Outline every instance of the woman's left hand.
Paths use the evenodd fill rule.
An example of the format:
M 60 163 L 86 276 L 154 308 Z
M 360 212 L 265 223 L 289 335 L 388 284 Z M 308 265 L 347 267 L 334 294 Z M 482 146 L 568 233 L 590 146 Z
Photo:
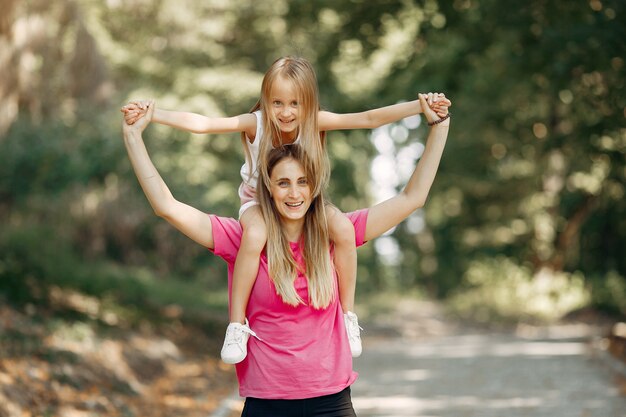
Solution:
M 426 117 L 428 122 L 431 123 L 447 116 L 448 112 L 448 107 L 452 104 L 442 93 L 432 93 L 424 94 L 420 93 L 418 95 L 424 114 Z M 440 125 L 446 126 L 449 125 L 449 120 L 444 120 Z M 448 105 L 436 105 L 439 103 L 445 103 Z

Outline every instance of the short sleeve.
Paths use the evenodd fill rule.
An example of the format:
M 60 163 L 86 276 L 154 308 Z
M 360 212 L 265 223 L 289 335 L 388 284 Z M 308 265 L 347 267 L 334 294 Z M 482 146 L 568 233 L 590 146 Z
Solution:
M 221 217 L 213 215 L 210 215 L 214 245 L 214 249 L 211 250 L 214 254 L 222 258 L 228 262 L 234 263 L 241 243 L 242 233 L 242 225 L 234 218 Z
M 352 222 L 354 226 L 355 232 L 355 242 L 357 247 L 362 245 L 366 243 L 364 239 L 365 235 L 368 215 L 370 209 L 362 209 L 350 213 L 346 213 L 346 215 Z

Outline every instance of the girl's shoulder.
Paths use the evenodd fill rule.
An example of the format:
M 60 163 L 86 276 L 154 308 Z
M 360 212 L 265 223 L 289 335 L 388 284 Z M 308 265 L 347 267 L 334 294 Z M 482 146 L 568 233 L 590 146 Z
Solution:
M 260 111 L 255 111 L 257 112 L 249 113 L 245 113 L 238 116 L 245 124 L 246 125 L 250 125 L 250 126 L 254 125 L 256 127 L 257 122 L 260 118 Z
M 257 110 L 252 113 L 249 113 L 254 116 L 256 123 L 257 128 L 262 128 L 263 122 L 263 115 L 262 110 Z
M 252 113 L 245 113 L 238 116 L 240 118 L 242 130 L 248 139 L 251 144 L 255 139 L 258 134 L 259 129 L 261 121 L 260 116 L 256 114 L 257 112 Z
M 263 119 L 261 110 L 258 110 L 253 112 L 241 114 L 239 117 L 243 120 L 246 126 L 251 127 L 257 128 L 258 126 L 262 124 Z

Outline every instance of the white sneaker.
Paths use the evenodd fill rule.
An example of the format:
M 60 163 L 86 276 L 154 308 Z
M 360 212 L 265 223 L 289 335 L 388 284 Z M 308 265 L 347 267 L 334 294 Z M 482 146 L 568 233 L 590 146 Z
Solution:
M 362 352 L 362 346 L 360 334 L 360 330 L 364 330 L 358 325 L 358 318 L 356 314 L 352 312 L 348 312 L 344 314 L 344 320 L 347 334 L 349 339 L 349 343 L 352 356 L 356 358 L 360 356 Z
M 250 336 L 251 335 L 256 337 L 256 334 L 251 330 L 247 318 L 245 324 L 237 323 L 230 323 L 227 328 L 224 343 L 221 352 L 221 357 L 222 361 L 228 364 L 235 364 L 244 360 L 247 355 L 247 343 Z

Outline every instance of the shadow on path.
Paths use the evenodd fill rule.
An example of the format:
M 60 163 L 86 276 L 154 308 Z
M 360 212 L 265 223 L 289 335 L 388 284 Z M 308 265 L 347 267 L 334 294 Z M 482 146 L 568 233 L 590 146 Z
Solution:
M 359 373 L 359 378 L 352 388 L 354 406 L 359 417 L 402 417 L 406 416 L 441 417 L 626 417 L 626 397 L 621 396 L 614 381 L 615 375 L 591 354 L 589 339 L 593 330 L 583 325 L 556 326 L 540 329 L 527 327 L 516 331 L 496 333 L 469 330 L 447 323 L 441 316 L 436 305 L 429 303 L 403 302 L 395 316 L 362 323 L 367 330 L 363 333 L 364 351 L 362 357 L 355 360 L 355 368 Z

